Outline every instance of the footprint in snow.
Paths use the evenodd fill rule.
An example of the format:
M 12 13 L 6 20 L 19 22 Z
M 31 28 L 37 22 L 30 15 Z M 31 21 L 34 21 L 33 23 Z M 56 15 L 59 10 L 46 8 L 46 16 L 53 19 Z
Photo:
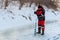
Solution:
M 60 34 L 59 34 L 55 36 L 54 35 L 52 39 L 55 40 L 59 40 L 60 38 Z
M 53 38 L 49 38 L 46 40 L 59 40 L 60 38 L 60 34 L 56 34 L 58 35 L 51 37 Z

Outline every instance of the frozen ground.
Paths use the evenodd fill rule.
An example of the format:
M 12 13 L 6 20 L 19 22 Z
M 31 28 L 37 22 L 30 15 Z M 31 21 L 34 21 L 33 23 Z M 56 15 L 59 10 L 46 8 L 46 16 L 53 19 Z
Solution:
M 47 8 L 45 8 L 46 9 L 46 15 L 45 16 L 46 16 L 46 23 L 45 23 L 45 35 L 43 36 L 37 34 L 36 36 L 34 36 L 34 27 L 35 25 L 34 25 L 37 18 L 36 15 L 34 15 L 34 10 L 32 8 L 29 8 L 29 7 L 23 7 L 21 10 L 18 10 L 18 7 L 14 6 L 11 7 L 10 6 L 5 10 L 4 9 L 0 9 L 0 40 L 60 40 L 60 14 L 59 14 L 60 12 L 54 11 L 56 14 L 55 16 L 51 9 L 48 10 Z M 29 18 L 29 17 L 31 17 Z M 30 19 L 31 18 L 31 19 Z

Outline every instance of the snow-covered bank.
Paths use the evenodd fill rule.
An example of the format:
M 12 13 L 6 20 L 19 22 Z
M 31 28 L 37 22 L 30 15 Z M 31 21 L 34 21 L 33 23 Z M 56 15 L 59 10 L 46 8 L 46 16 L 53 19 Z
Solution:
M 24 27 L 21 27 L 23 25 L 31 24 L 32 23 L 32 19 L 30 20 L 29 17 L 31 17 L 31 14 L 33 14 L 33 10 L 30 9 L 28 8 L 25 8 L 21 10 L 18 10 L 18 9 L 13 9 L 13 10 L 12 9 L 9 9 L 9 10 L 7 9 L 7 10 L 2 10 L 0 9 L 0 26 L 1 26 L 1 29 L 0 30 L 5 30 L 9 28 L 12 28 L 12 27 L 21 27 L 21 28 L 24 28 Z M 27 10 L 29 10 L 27 11 Z M 28 12 L 28 11 L 30 11 Z M 31 12 L 32 12 L 32 13 Z
M 29 29 L 33 28 L 34 25 L 31 24 L 34 24 L 34 21 L 31 21 L 35 19 L 29 19 L 29 17 L 32 17 L 33 18 L 33 16 L 30 16 L 33 15 L 33 10 L 31 8 L 30 9 L 29 8 L 22 8 L 22 10 L 18 10 L 15 6 L 15 9 L 14 9 L 14 6 L 12 6 L 12 8 L 9 9 L 9 8 L 5 10 L 4 9 L 0 9 L 0 40 L 16 40 L 17 37 L 18 37 L 19 34 L 27 30 L 29 30 Z M 32 12 L 32 14 L 30 14 Z M 29 10 L 27 11 L 27 10 Z M 29 12 L 28 12 L 29 11 Z

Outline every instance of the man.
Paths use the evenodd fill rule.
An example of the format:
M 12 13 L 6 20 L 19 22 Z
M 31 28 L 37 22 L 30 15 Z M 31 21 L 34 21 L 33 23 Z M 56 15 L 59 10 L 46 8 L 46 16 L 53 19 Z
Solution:
M 44 35 L 45 25 L 45 11 L 43 7 L 39 5 L 38 4 L 38 8 L 37 11 L 33 12 L 37 15 L 38 19 L 38 32 L 36 33 L 40 34 L 41 33 L 41 35 Z M 42 31 L 42 33 L 40 32 Z

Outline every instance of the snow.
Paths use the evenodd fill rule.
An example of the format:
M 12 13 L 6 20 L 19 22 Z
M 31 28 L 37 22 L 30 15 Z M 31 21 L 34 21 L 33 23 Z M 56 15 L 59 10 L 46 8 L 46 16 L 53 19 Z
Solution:
M 32 9 L 32 6 L 31 8 L 29 7 L 23 7 L 20 11 L 17 6 L 8 6 L 6 10 L 2 9 L 0 9 L 0 40 L 60 40 L 60 13 L 59 15 L 60 11 L 53 11 L 57 14 L 55 16 L 53 12 L 52 11 L 54 10 L 45 8 L 46 12 L 45 17 L 46 15 L 46 20 L 45 23 L 46 21 L 45 26 L 45 35 L 41 36 L 43 35 L 38 34 L 35 36 L 34 37 L 34 32 L 35 22 L 37 22 L 37 17 L 34 13 L 35 10 Z M 30 16 L 31 20 L 29 18 Z

